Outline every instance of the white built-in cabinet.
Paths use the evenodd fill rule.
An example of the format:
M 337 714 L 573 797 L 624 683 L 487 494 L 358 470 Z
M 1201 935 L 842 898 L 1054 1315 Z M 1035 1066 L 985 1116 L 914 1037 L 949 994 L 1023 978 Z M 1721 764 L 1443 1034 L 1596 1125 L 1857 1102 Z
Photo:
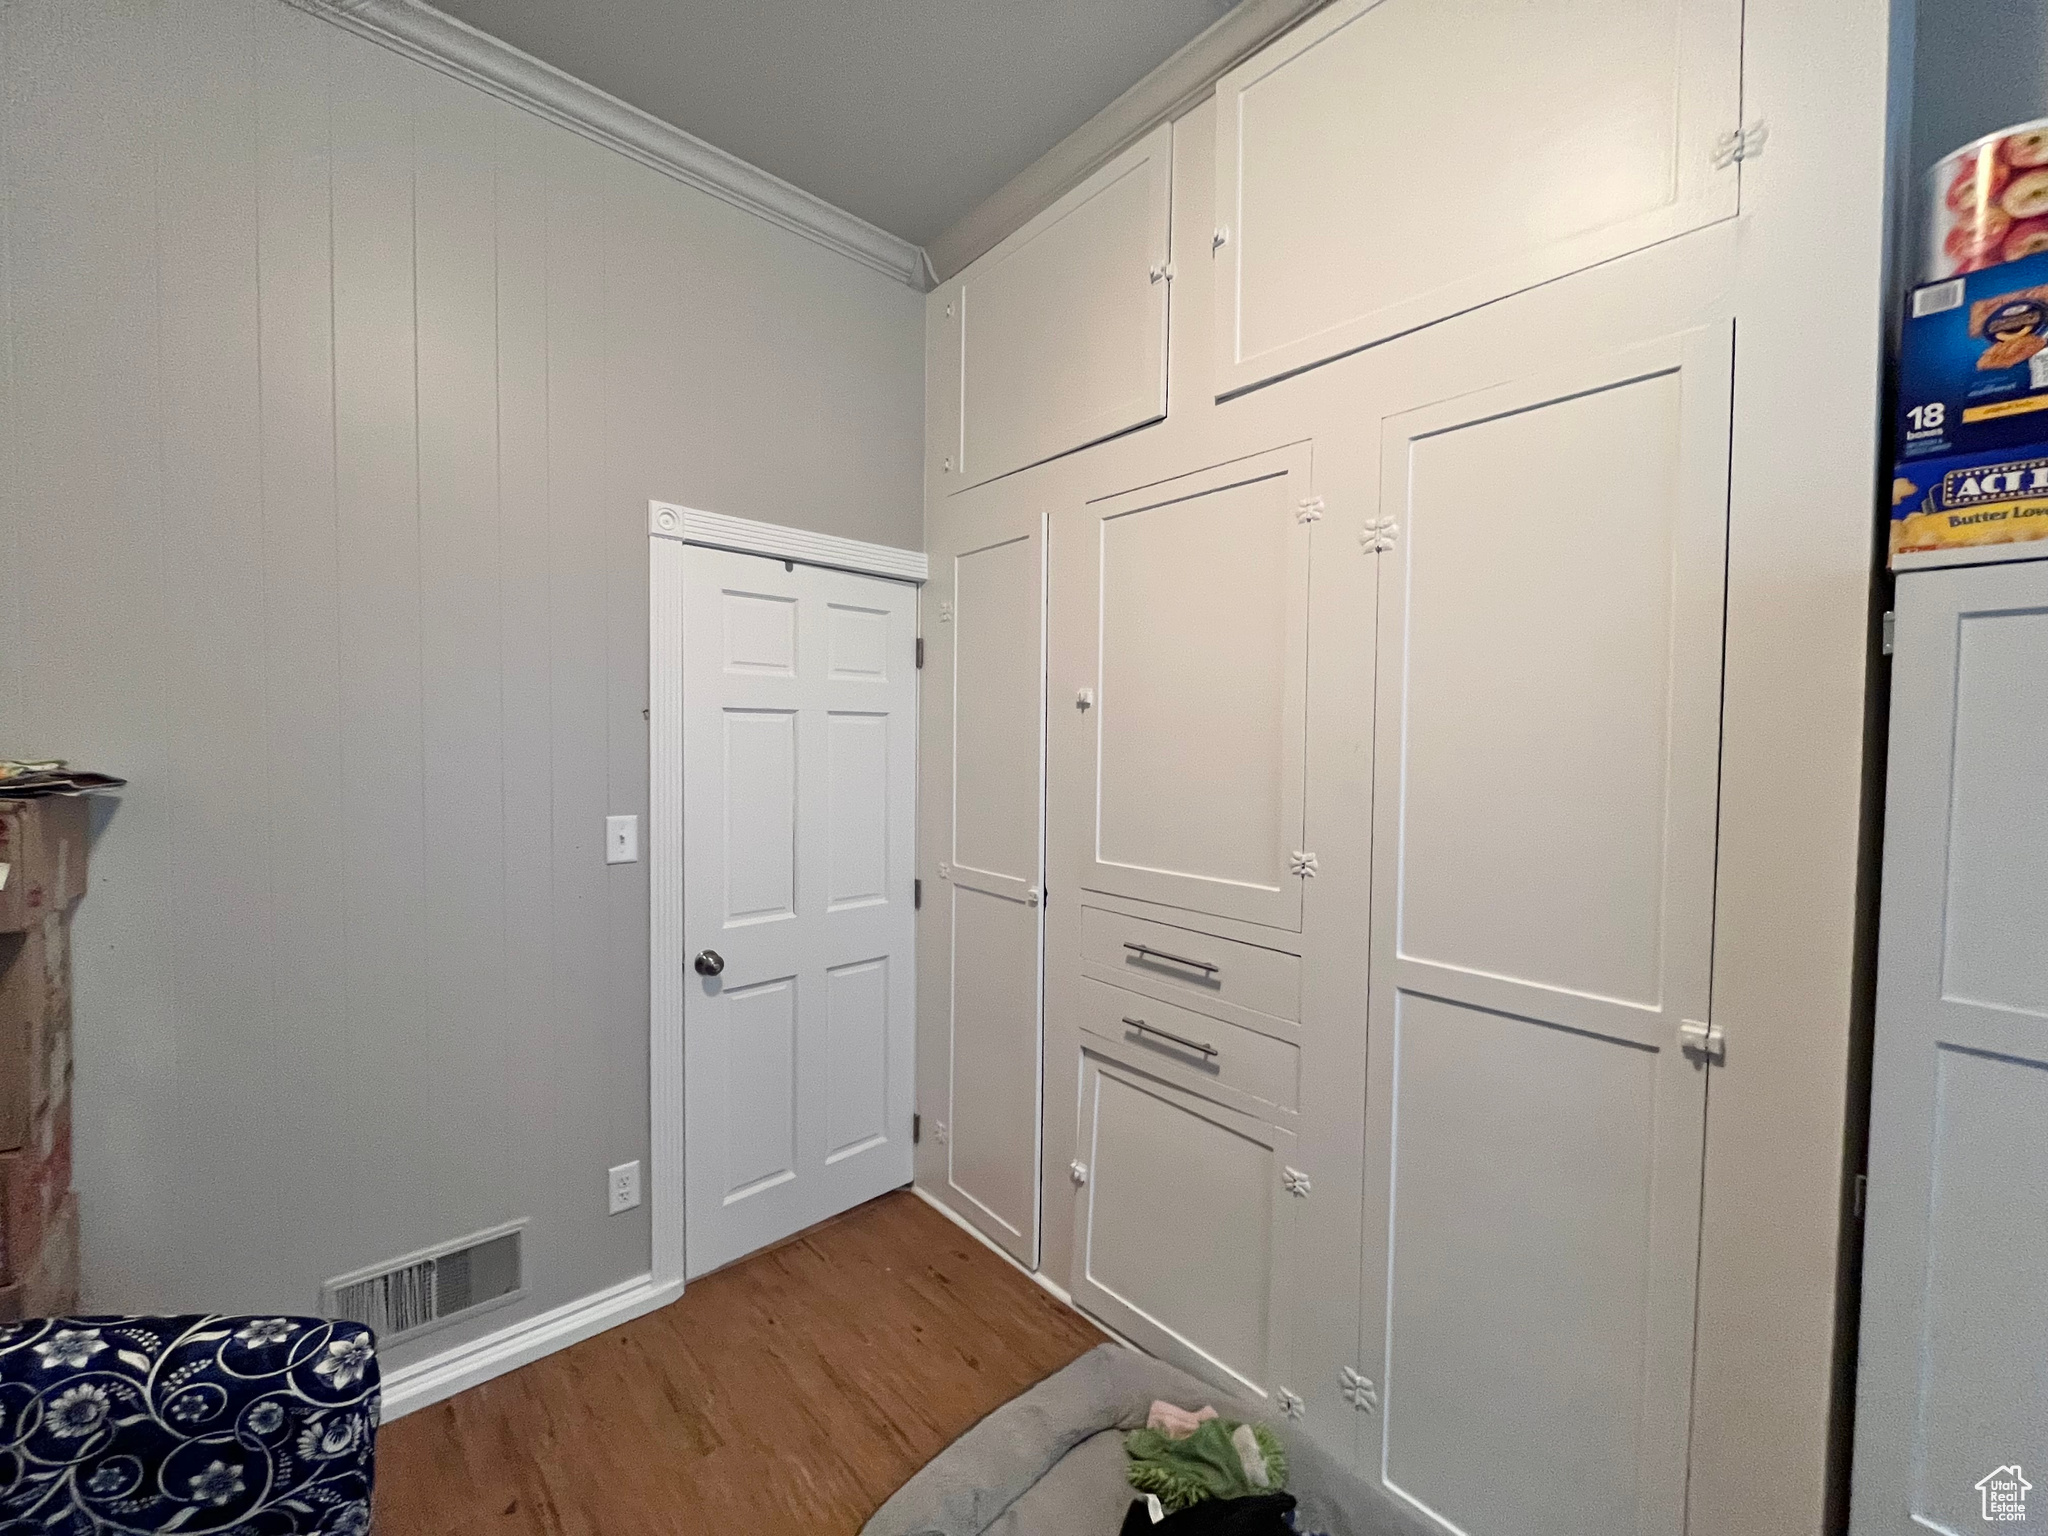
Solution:
M 1721 1038 L 1710 1006 L 1735 339 L 1729 292 L 1739 198 L 1740 7 L 1732 1 L 1344 1 L 1238 66 L 1209 103 L 1152 138 L 930 297 L 930 529 L 924 867 L 944 883 L 922 929 L 922 1095 L 943 1142 L 920 1150 L 919 1183 L 1123 1336 L 1298 1425 L 1446 1536 L 1683 1532 L 1709 1084 Z M 1085 385 L 1011 342 L 1008 423 L 977 421 L 974 297 L 1034 248 L 1063 273 L 1102 270 L 1101 305 L 1163 296 L 1156 329 L 1107 321 Z M 1126 222 L 1063 223 L 1153 165 L 1172 170 L 1152 248 Z M 1093 401 L 1158 367 L 1157 418 L 1123 409 L 1107 442 Z M 1036 306 L 1046 336 L 1089 308 L 1069 293 Z
M 1056 673 L 1065 689 L 1077 677 L 1087 680 L 1059 701 L 1063 729 L 1093 767 L 1080 802 L 1062 809 L 1087 821 L 1083 889 L 1296 931 L 1300 929 L 1307 623 L 1310 589 L 1309 450 L 1301 443 L 1089 503 L 1083 514 L 1061 521 L 1058 576 L 1081 596 L 1064 607 Z
M 929 1145 L 949 1206 L 1021 1262 L 1035 1267 L 1038 1259 L 1041 1038 L 1044 534 L 1042 515 L 1027 505 L 1008 505 L 929 541 L 930 579 L 924 594 L 925 649 L 922 817 L 927 879 L 920 902 L 920 1017 L 925 1035 L 920 1093 Z
M 1389 418 L 1384 425 L 1371 937 L 1365 1277 L 1358 1367 L 1378 1401 L 1360 1421 L 1360 1462 L 1446 1526 L 1476 1536 L 1682 1530 L 1707 1079 L 1732 334 L 1723 323 Z
M 1226 394 L 1444 318 L 1734 214 L 1738 179 L 1727 173 L 1740 104 L 1741 0 L 1564 0 L 1539 6 L 1502 0 L 1342 0 L 1228 74 L 1219 85 L 1216 170 L 1216 391 Z
M 1162 125 L 976 263 L 943 303 L 941 339 L 957 382 L 957 395 L 930 450 L 948 492 L 973 486 L 1159 419 L 1166 414 L 1171 127 Z
M 1870 1145 L 1851 1531 L 1857 1536 L 2021 1528 L 2048 1488 L 2048 976 L 2048 828 L 2040 803 L 2048 772 L 2048 563 L 2037 561 L 1903 572 L 1897 583 Z

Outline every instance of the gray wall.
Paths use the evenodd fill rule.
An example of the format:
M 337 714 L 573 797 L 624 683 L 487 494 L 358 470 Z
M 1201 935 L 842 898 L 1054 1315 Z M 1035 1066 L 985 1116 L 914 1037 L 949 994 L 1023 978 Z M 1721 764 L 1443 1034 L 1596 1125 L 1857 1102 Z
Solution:
M 311 1309 L 323 1278 L 515 1217 L 529 1217 L 530 1312 L 646 1271 L 647 1215 L 605 1216 L 605 1168 L 646 1152 L 646 867 L 602 864 L 603 815 L 646 811 L 646 499 L 653 497 L 912 548 L 920 545 L 921 297 L 865 268 L 274 0 L 8 0 L 0 6 L 0 295 L 0 756 L 58 754 L 132 779 L 99 836 L 76 939 L 77 1155 L 89 1304 L 113 1309 Z
M 1979 136 L 2020 121 L 2048 115 L 2048 0 L 1921 0 L 1917 8 L 1912 169 L 1915 177 L 1950 151 Z

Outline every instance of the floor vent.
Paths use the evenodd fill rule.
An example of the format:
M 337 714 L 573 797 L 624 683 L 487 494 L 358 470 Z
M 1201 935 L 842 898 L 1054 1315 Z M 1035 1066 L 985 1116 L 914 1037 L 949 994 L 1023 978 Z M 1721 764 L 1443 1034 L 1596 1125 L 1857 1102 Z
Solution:
M 523 1221 L 472 1236 L 453 1244 L 416 1253 L 396 1261 L 329 1281 L 322 1287 L 322 1314 L 363 1323 L 375 1332 L 381 1345 L 389 1345 L 523 1295 L 522 1241 Z

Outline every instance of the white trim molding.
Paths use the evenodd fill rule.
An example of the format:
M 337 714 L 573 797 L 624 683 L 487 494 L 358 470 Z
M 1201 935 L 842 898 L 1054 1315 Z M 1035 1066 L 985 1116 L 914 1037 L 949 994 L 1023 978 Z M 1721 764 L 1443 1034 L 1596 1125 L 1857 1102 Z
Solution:
M 649 503 L 649 534 L 657 539 L 750 553 L 920 584 L 927 580 L 929 563 L 926 553 L 855 540 L 655 501 Z M 680 655 L 680 628 L 675 636 Z
M 382 1386 L 382 1419 L 386 1423 L 669 1304 L 683 1293 L 680 1281 L 658 1285 L 651 1275 L 642 1275 L 513 1324 L 413 1364 L 385 1373 Z
M 922 249 L 453 17 L 415 0 L 288 0 L 300 8 L 533 113 L 924 292 L 929 268 Z
M 686 1224 L 684 1033 L 685 987 L 683 809 L 684 717 L 684 545 L 670 537 L 650 539 L 649 771 L 648 837 L 650 933 L 650 1168 L 647 1182 L 650 1208 L 652 1278 L 658 1283 L 681 1285 L 686 1277 Z

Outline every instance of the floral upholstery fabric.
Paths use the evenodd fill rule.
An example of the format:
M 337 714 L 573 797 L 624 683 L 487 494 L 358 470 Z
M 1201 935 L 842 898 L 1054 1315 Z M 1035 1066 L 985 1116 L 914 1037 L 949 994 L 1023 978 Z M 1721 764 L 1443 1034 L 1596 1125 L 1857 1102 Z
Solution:
M 87 1533 L 235 1533 L 239 1536 L 362 1536 L 369 1528 L 380 1379 L 371 1332 L 357 1324 L 304 1318 L 196 1316 L 173 1317 L 83 1317 L 0 1325 L 0 1536 L 83 1536 Z

